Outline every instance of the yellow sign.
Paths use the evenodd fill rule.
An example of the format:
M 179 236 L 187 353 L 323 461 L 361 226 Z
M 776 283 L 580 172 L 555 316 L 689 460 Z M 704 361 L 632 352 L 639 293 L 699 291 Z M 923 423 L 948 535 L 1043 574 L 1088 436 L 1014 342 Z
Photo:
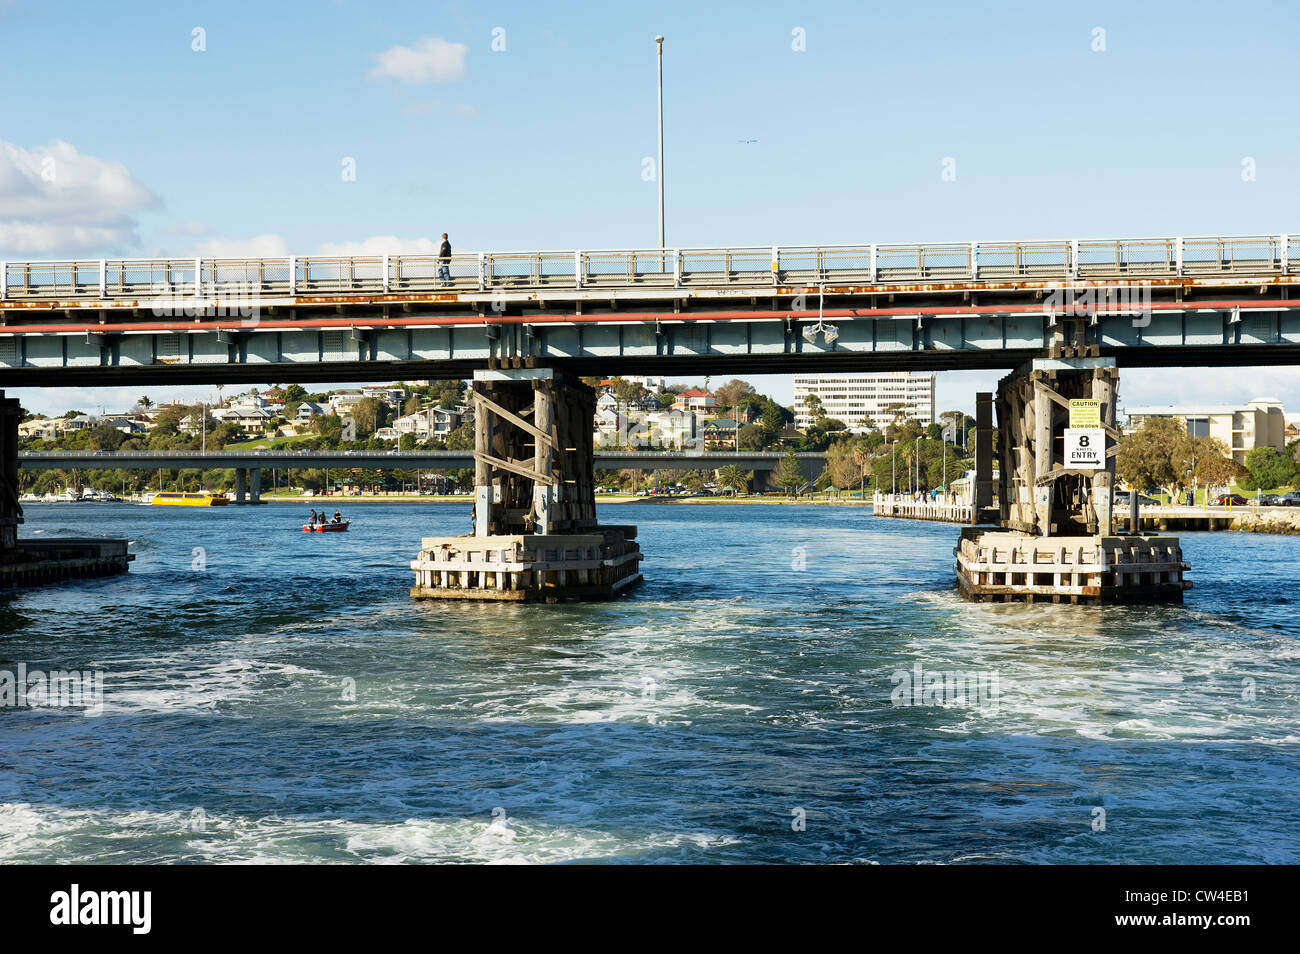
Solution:
M 1084 399 L 1070 399 L 1069 404 L 1069 428 L 1098 428 L 1102 426 L 1100 415 L 1100 401 Z

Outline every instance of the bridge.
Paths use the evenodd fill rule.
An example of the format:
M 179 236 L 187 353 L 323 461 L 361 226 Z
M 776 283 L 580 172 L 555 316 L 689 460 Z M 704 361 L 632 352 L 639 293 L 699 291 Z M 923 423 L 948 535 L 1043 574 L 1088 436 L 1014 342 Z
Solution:
M 249 451 L 20 451 L 17 456 L 21 470 L 83 470 L 87 469 L 186 470 L 232 469 L 236 472 L 235 501 L 260 503 L 261 470 L 278 470 L 338 468 L 372 470 L 455 470 L 475 468 L 473 451 L 439 450 L 411 451 L 379 451 L 357 450 L 327 451 L 257 450 Z M 755 473 L 758 484 L 779 464 L 785 453 L 734 451 L 660 452 L 650 451 L 596 451 L 593 456 L 595 470 L 714 470 L 731 464 Z M 825 469 L 826 454 L 814 452 L 795 453 L 806 479 L 813 480 Z
M 1047 349 L 1064 319 L 1084 314 L 1088 342 L 1122 366 L 1300 364 L 1300 234 L 908 244 L 497 252 L 453 255 L 441 281 L 436 255 L 0 262 L 0 385 L 9 386 L 98 385 L 467 378 L 479 368 L 553 366 L 575 373 L 751 373 L 1017 367 Z

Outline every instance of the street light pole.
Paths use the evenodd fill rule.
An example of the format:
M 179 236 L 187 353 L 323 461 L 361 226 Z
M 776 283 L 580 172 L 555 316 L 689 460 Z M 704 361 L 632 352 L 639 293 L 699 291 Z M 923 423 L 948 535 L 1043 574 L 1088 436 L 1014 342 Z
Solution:
M 656 171 L 659 189 L 658 214 L 659 229 L 658 234 L 659 246 L 662 250 L 665 246 L 664 182 L 663 155 L 663 93 L 662 70 L 662 53 L 664 38 L 661 34 L 654 38 L 657 45 L 658 88 L 658 163 Z

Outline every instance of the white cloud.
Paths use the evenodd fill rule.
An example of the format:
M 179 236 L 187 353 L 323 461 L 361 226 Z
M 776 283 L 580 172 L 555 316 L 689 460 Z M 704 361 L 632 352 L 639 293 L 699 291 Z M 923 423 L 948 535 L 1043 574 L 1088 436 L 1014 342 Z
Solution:
M 1137 369 L 1121 369 L 1119 399 L 1121 408 L 1154 405 L 1181 404 L 1212 405 L 1243 405 L 1254 398 L 1269 397 L 1279 398 L 1290 411 L 1300 409 L 1300 367 L 1268 367 Z
M 0 253 L 16 257 L 83 254 L 94 251 L 104 254 L 139 245 L 134 214 L 158 206 L 158 197 L 132 176 L 123 164 L 80 153 L 73 145 L 59 140 L 29 150 L 0 139 L 0 229 Z
M 368 74 L 375 79 L 391 78 L 410 85 L 459 80 L 466 74 L 465 59 L 469 49 L 465 44 L 448 41 L 439 37 L 424 37 L 415 43 L 414 48 L 397 45 L 377 55 L 377 64 Z
M 198 242 L 194 247 L 194 254 L 206 258 L 265 258 L 286 257 L 292 252 L 284 238 L 275 234 L 268 233 L 246 238 L 227 239 L 217 238 Z
M 422 238 L 409 238 L 405 239 L 390 235 L 369 237 L 359 241 L 332 243 L 325 243 L 320 246 L 319 254 L 325 256 L 370 256 L 386 254 L 435 254 L 440 247 L 441 239 Z
M 209 234 L 209 228 L 203 223 L 197 220 L 192 220 L 173 224 L 165 227 L 163 231 L 173 234 L 181 234 L 193 237 L 197 237 Z

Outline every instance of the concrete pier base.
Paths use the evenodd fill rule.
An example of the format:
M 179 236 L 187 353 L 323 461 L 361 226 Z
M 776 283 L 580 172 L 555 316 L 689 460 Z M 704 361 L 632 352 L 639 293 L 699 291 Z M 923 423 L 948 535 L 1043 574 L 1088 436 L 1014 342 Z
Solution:
M 102 577 L 126 572 L 134 556 L 127 552 L 128 542 L 123 539 L 89 538 L 54 538 L 37 542 L 23 541 L 16 547 L 0 553 L 0 589 L 10 589 L 42 585 L 69 580 Z
M 128 553 L 128 541 L 121 539 L 91 538 L 43 538 L 36 541 L 19 539 L 18 528 L 23 524 L 23 512 L 19 500 L 18 424 L 22 413 L 18 400 L 6 397 L 0 390 L 0 590 L 42 585 L 67 580 L 105 576 L 125 572 L 134 557 Z
M 955 549 L 957 580 L 962 596 L 973 601 L 1010 602 L 1047 602 L 1081 604 L 1182 602 L 1184 591 L 1192 586 L 1182 575 L 1188 569 L 1177 537 L 1121 535 L 1067 536 L 1040 536 L 1017 532 L 964 527 L 959 544 Z
M 410 563 L 418 582 L 409 592 L 413 598 L 561 603 L 567 600 L 597 600 L 613 598 L 641 580 L 639 547 L 634 540 L 635 527 L 600 527 L 581 534 L 461 536 L 424 538 L 418 558 Z

